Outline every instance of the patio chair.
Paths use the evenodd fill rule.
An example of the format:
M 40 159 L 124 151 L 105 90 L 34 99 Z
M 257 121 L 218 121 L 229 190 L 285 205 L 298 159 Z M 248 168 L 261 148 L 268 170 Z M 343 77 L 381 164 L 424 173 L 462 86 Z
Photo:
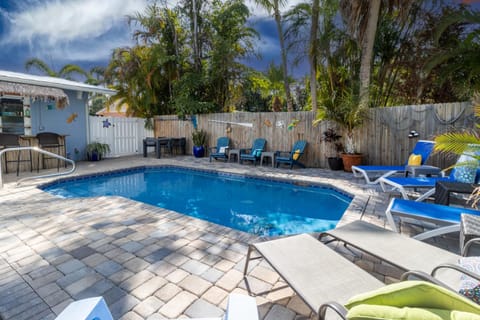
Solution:
M 399 199 L 393 198 L 390 202 L 385 213 L 388 222 L 392 230 L 399 233 L 394 217 L 410 221 L 414 220 L 432 223 L 437 226 L 433 229 L 419 234 L 413 237 L 416 239 L 421 240 L 445 234 L 459 231 L 460 229 L 461 214 L 464 213 L 480 216 L 480 211 L 478 210 L 460 207 L 454 207 L 430 203 L 412 201 L 412 200 Z
M 217 143 L 216 147 L 210 148 L 210 153 L 209 162 L 211 162 L 212 158 L 217 159 L 215 160 L 221 159 L 225 161 L 225 163 L 228 159 L 228 155 L 227 152 L 229 147 L 230 139 L 227 137 L 220 137 L 217 139 Z
M 480 176 L 480 164 L 468 155 L 463 155 L 458 158 L 456 164 L 457 166 L 452 169 L 448 177 L 382 177 L 378 179 L 383 191 L 386 192 L 397 191 L 401 193 L 403 199 L 409 200 L 407 189 L 423 189 L 427 188 L 428 190 L 419 196 L 415 201 L 422 201 L 433 195 L 435 192 L 435 185 L 438 181 L 453 182 L 467 182 L 472 183 L 476 182 Z M 472 164 L 472 160 L 477 164 L 476 166 Z M 463 166 L 460 164 L 466 164 Z
M 111 313 L 103 298 L 101 297 L 95 297 L 72 302 L 59 314 L 55 320 L 113 320 Z M 239 294 L 230 294 L 228 300 L 225 318 L 216 317 L 212 318 L 201 318 L 201 320 L 220 320 L 224 319 L 235 320 L 258 320 L 258 312 L 255 298 Z
M 305 165 L 298 161 L 304 153 L 307 145 L 307 140 L 297 140 L 293 146 L 291 151 L 275 151 L 275 159 L 276 167 L 278 168 L 280 164 L 285 164 L 290 166 L 291 170 L 295 164 L 305 169 Z
M 352 171 L 355 177 L 363 177 L 366 181 L 367 184 L 377 184 L 381 178 L 387 177 L 392 175 L 405 172 L 406 167 L 409 163 L 410 156 L 415 155 L 420 155 L 420 165 L 424 165 L 429 157 L 432 151 L 433 151 L 434 143 L 433 141 L 419 140 L 416 144 L 406 161 L 404 165 L 393 166 L 387 165 L 368 165 L 352 166 Z
M 260 159 L 261 155 L 265 148 L 266 142 L 267 141 L 263 138 L 256 138 L 252 144 L 252 148 L 248 149 L 240 149 L 239 161 L 241 165 L 245 160 L 249 161 L 252 161 L 255 166 L 257 162 Z
M 480 306 L 466 297 L 437 284 L 425 281 L 411 280 L 391 284 L 375 290 L 354 296 L 344 305 L 334 302 L 327 303 L 321 306 L 319 319 L 326 319 L 326 314 L 327 310 L 331 310 L 342 319 L 374 319 L 378 320 L 385 319 L 401 319 L 405 320 L 430 319 L 450 319 L 450 314 L 452 314 L 451 319 L 475 319 L 480 320 Z

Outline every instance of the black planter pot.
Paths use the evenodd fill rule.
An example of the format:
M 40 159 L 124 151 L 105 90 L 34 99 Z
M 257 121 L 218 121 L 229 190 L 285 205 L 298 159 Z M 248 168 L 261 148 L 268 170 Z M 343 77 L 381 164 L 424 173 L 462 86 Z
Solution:
M 87 153 L 88 160 L 91 161 L 99 161 L 103 158 L 101 158 L 101 154 L 95 151 L 91 151 L 93 152 Z
M 329 166 L 331 170 L 343 170 L 343 162 L 341 157 L 328 157 L 327 159 Z
M 195 157 L 199 158 L 204 157 L 205 153 L 205 150 L 203 146 L 193 146 L 193 153 Z

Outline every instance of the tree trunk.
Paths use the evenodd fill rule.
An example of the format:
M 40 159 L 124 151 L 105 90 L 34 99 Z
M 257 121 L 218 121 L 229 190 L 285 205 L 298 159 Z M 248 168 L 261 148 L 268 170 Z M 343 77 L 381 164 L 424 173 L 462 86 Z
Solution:
M 311 34 L 310 32 L 310 49 L 309 53 L 310 71 L 310 87 L 311 95 L 312 111 L 317 112 L 317 83 L 316 79 L 317 75 L 317 64 L 318 40 L 319 6 L 319 0 L 313 0 L 312 7 Z
M 289 112 L 293 111 L 289 82 L 288 78 L 287 61 L 287 55 L 286 51 L 284 37 L 281 22 L 281 15 L 279 9 L 279 5 L 278 0 L 274 0 L 274 15 L 277 27 L 277 29 L 281 51 L 282 67 L 283 71 L 284 85 L 285 93 L 286 97 L 287 109 Z
M 368 13 L 368 20 L 367 25 L 363 39 L 362 44 L 362 48 L 360 72 L 360 104 L 365 107 L 368 106 L 369 100 L 369 90 L 373 57 L 373 50 L 379 15 L 381 0 L 370 0 L 369 8 Z

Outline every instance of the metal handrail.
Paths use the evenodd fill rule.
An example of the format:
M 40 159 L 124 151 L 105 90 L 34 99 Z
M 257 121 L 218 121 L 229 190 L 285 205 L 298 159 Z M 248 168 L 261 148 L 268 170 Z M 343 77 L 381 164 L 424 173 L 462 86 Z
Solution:
M 36 176 L 26 177 L 21 179 L 17 181 L 17 186 L 22 182 L 28 180 L 51 177 L 56 176 L 67 175 L 74 172 L 76 169 L 75 161 L 62 156 L 42 149 L 38 147 L 33 147 L 27 146 L 29 147 L 11 147 L 4 149 L 0 151 L 0 188 L 3 188 L 3 171 L 1 158 L 5 152 L 16 151 L 30 150 L 45 154 L 51 157 L 59 159 L 68 162 L 72 164 L 72 169 L 64 172 L 53 173 L 49 174 Z

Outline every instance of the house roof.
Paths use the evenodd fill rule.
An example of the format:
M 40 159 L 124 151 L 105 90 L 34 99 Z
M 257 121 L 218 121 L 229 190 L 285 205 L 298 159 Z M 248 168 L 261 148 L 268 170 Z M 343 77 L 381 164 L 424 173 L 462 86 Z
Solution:
M 117 91 L 106 88 L 98 86 L 91 85 L 79 82 L 68 80 L 61 78 L 34 75 L 22 73 L 0 70 L 0 81 L 4 81 L 8 82 L 15 83 L 48 87 L 71 90 L 96 93 L 107 94 L 113 95 Z

